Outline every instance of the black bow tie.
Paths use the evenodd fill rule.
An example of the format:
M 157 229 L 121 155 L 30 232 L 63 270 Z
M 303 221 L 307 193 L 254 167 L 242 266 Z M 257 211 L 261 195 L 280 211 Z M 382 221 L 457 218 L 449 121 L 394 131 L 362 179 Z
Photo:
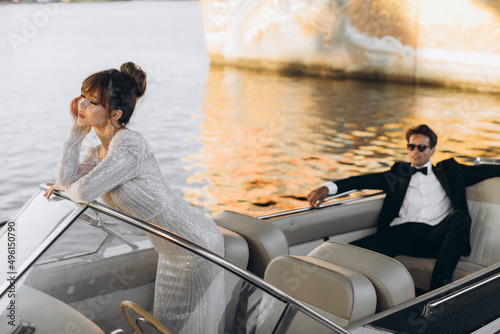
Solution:
M 411 173 L 412 175 L 418 172 L 420 172 L 424 174 L 425 175 L 427 175 L 428 170 L 427 167 L 419 168 L 411 167 Z

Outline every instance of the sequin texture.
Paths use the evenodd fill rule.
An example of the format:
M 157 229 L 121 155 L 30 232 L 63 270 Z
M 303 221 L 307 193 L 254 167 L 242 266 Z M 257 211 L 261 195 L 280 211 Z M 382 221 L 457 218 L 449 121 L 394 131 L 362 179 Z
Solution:
M 220 231 L 214 222 L 171 191 L 162 174 L 151 148 L 142 135 L 135 131 L 126 129 L 117 132 L 110 143 L 106 157 L 99 162 L 100 146 L 88 148 L 80 161 L 82 142 L 85 135 L 77 124 L 73 124 L 69 138 L 65 141 L 62 155 L 57 166 L 56 177 L 57 188 L 64 189 L 71 199 L 78 202 L 90 201 L 101 197 L 105 203 L 112 207 L 176 233 L 222 256 L 224 255 L 224 241 Z M 158 237 L 149 235 L 159 255 L 155 288 L 154 315 L 174 333 L 223 333 L 222 316 L 224 306 L 224 280 L 222 271 L 205 259 L 194 256 L 189 252 Z

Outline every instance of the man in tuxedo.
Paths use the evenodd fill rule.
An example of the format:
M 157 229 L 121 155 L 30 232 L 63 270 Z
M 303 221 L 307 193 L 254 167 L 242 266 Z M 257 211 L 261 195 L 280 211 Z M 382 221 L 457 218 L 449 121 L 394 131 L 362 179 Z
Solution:
M 386 172 L 362 175 L 327 183 L 311 192 L 307 197 L 312 208 L 319 206 L 327 196 L 355 189 L 382 189 L 386 195 L 380 214 L 376 233 L 350 243 L 351 244 L 378 252 L 389 256 L 406 255 L 418 257 L 435 258 L 436 262 L 431 280 L 431 290 L 449 283 L 460 257 L 469 255 L 471 251 L 469 238 L 470 234 L 471 220 L 467 205 L 465 188 L 486 179 L 500 175 L 500 166 L 492 165 L 468 166 L 458 163 L 453 159 L 444 160 L 433 166 L 430 160 L 436 149 L 437 135 L 426 125 L 420 125 L 408 130 L 406 134 L 409 163 L 397 162 Z

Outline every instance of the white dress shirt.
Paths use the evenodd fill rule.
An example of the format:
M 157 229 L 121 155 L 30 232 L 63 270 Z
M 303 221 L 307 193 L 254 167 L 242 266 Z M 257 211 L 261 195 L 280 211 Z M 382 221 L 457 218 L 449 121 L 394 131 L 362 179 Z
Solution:
M 430 161 L 422 167 L 427 167 L 427 175 L 420 172 L 415 173 L 411 178 L 407 191 L 398 215 L 391 223 L 390 227 L 408 222 L 419 222 L 434 226 L 440 223 L 446 216 L 452 212 L 452 204 L 441 184 L 433 172 L 431 163 Z M 333 195 L 337 193 L 338 189 L 337 185 L 332 182 L 328 182 L 324 184 L 329 190 L 329 195 Z

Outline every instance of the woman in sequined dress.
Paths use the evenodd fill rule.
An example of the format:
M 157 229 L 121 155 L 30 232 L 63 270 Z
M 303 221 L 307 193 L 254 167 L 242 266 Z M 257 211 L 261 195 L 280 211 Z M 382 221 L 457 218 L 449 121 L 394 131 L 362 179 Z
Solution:
M 82 83 L 81 96 L 72 99 L 70 106 L 70 114 L 73 121 L 69 137 L 64 144 L 63 153 L 57 165 L 56 182 L 46 193 L 45 197 L 49 198 L 54 190 L 64 190 L 71 199 L 77 202 L 91 201 L 100 197 L 110 206 L 178 234 L 220 255 L 224 256 L 224 243 L 222 235 L 215 223 L 172 192 L 163 177 L 152 150 L 141 134 L 126 127 L 133 113 L 137 100 L 144 95 L 146 88 L 146 73 L 133 63 L 129 62 L 122 65 L 120 70 L 114 69 L 98 72 L 90 76 Z M 223 333 L 224 284 L 222 271 L 204 259 L 193 256 L 187 251 L 156 236 L 150 235 L 152 242 L 159 255 L 154 303 L 154 316 L 174 333 Z M 82 141 L 93 127 L 102 144 L 89 148 L 80 160 Z

